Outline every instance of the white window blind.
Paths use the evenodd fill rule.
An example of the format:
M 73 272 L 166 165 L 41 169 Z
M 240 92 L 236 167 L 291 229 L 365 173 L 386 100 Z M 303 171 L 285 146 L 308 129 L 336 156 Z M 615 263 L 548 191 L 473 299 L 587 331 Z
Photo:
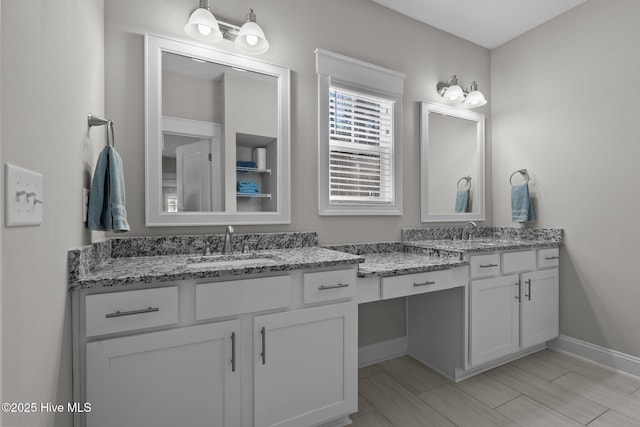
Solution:
M 394 101 L 333 86 L 329 87 L 329 203 L 370 203 L 389 204 L 394 202 L 394 158 L 393 141 Z

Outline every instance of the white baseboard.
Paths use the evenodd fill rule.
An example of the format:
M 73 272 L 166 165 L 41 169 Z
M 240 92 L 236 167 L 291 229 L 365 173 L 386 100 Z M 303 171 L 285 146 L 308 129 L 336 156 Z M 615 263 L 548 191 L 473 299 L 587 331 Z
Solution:
M 616 369 L 640 376 L 640 358 L 583 341 L 578 339 L 563 335 L 558 338 L 548 343 L 551 349 L 568 352 L 610 367 Z
M 364 367 L 400 356 L 406 355 L 408 351 L 408 340 L 406 336 L 386 341 L 365 346 L 359 348 L 359 354 L 358 359 L 360 368 Z

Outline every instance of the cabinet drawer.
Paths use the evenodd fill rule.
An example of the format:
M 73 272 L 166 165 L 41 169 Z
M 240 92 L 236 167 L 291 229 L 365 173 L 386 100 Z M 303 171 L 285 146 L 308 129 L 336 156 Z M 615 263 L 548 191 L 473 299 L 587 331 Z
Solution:
M 176 286 L 168 287 L 88 295 L 85 300 L 85 316 L 86 320 L 85 333 L 87 337 L 92 336 L 133 330 L 173 324 L 178 322 L 178 290 Z
M 387 299 L 430 292 L 440 290 L 451 288 L 457 286 L 454 282 L 452 270 L 451 269 L 421 273 L 382 278 L 382 298 Z
M 548 249 L 542 249 L 538 251 L 538 268 L 542 268 L 557 267 L 559 264 L 559 248 L 550 248 Z
M 525 271 L 531 271 L 536 269 L 536 253 L 533 249 L 529 251 L 509 252 L 503 254 L 502 262 L 503 266 L 503 273 L 506 274 Z
M 307 273 L 303 277 L 303 304 L 343 299 L 355 297 L 356 291 L 356 271 L 351 269 L 349 270 L 343 270 Z
M 475 255 L 470 257 L 470 272 L 471 278 L 475 278 L 495 276 L 500 274 L 500 257 L 498 253 L 491 253 L 493 254 L 481 255 Z
M 208 283 L 196 285 L 196 319 L 200 320 L 233 315 L 287 307 L 291 305 L 292 279 L 288 276 L 280 276 Z

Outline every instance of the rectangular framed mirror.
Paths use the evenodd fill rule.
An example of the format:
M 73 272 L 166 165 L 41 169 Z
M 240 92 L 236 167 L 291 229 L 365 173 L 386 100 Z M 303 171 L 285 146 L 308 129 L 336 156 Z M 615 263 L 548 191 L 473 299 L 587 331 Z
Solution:
M 439 104 L 425 102 L 421 102 L 420 115 L 421 122 L 420 137 L 421 196 L 421 222 L 483 221 L 485 217 L 485 177 L 484 173 L 485 151 L 485 118 L 483 114 Z
M 155 35 L 147 34 L 145 40 L 146 133 L 145 138 L 145 214 L 147 226 L 185 226 L 243 224 L 290 224 L 290 72 L 287 68 L 207 47 Z

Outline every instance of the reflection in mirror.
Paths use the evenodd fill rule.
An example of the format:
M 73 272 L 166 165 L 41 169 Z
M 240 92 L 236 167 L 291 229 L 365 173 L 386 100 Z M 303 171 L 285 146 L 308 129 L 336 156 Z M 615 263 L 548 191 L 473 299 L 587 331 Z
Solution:
M 442 105 L 423 102 L 421 106 L 421 218 L 423 222 L 434 221 L 455 221 L 484 220 L 484 116 L 478 113 Z
M 147 225 L 190 225 L 286 223 L 290 222 L 289 179 L 289 69 L 235 55 L 147 34 L 147 139 L 146 143 L 147 169 L 146 195 Z

